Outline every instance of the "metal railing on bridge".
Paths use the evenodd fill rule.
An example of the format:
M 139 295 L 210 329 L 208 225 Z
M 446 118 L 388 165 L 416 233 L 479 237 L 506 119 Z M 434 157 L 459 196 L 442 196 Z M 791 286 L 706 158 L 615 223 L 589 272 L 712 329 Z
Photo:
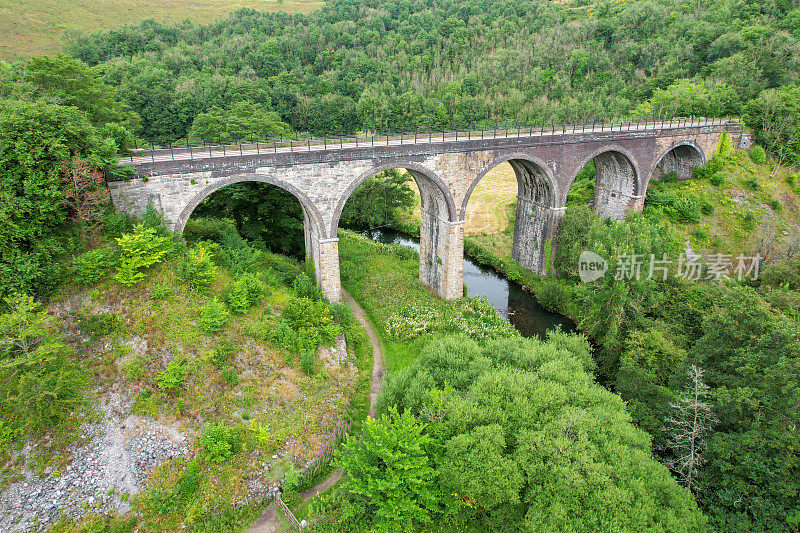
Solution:
M 682 117 L 665 120 L 653 120 L 574 124 L 544 124 L 536 126 L 516 126 L 485 128 L 473 127 L 462 129 L 404 133 L 358 133 L 344 135 L 313 137 L 296 133 L 293 138 L 285 135 L 275 136 L 265 135 L 263 139 L 250 138 L 228 143 L 218 138 L 216 143 L 203 138 L 199 143 L 190 142 L 189 138 L 175 142 L 157 144 L 146 140 L 143 146 L 136 145 L 128 154 L 121 155 L 121 163 L 139 164 L 149 162 L 174 161 L 250 155 L 271 154 L 365 147 L 397 146 L 486 139 L 530 137 L 554 135 L 632 131 L 639 131 L 720 125 L 739 122 L 737 117 L 700 118 L 696 117 Z

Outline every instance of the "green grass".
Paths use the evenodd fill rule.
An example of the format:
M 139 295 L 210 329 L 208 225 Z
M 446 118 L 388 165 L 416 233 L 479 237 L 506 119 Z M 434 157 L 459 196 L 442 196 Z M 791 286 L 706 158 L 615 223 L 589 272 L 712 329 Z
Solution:
M 408 250 L 397 245 L 387 245 L 376 243 L 367 238 L 345 230 L 339 230 L 340 265 L 342 282 L 345 288 L 362 307 L 375 327 L 383 343 L 386 368 L 390 373 L 410 365 L 416 360 L 423 338 L 410 342 L 397 341 L 388 337 L 386 333 L 386 321 L 391 314 L 408 304 L 415 303 L 443 310 L 445 304 L 438 296 L 418 281 L 419 263 L 416 257 L 412 257 Z
M 89 32 L 109 29 L 151 18 L 164 23 L 177 23 L 188 19 L 196 23 L 209 22 L 223 17 L 237 9 L 246 7 L 268 12 L 279 11 L 307 13 L 324 5 L 322 0 L 194 0 L 190 2 L 181 0 L 103 0 L 55 2 L 51 0 L 9 0 L 0 4 L 0 33 L 3 37 L 0 47 L 0 59 L 25 58 L 44 55 L 53 55 L 59 51 L 65 32 L 74 31 Z

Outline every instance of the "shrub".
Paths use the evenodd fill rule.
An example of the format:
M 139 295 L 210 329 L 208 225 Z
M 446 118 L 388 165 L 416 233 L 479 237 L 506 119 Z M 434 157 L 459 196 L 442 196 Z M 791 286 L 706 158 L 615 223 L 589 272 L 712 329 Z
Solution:
M 291 328 L 300 334 L 304 329 L 309 331 L 303 334 L 309 339 L 312 331 L 318 333 L 319 344 L 330 344 L 341 332 L 341 327 L 334 322 L 330 308 L 326 303 L 319 301 L 313 301 L 307 298 L 291 298 L 281 316 Z
M 217 267 L 212 260 L 212 255 L 210 243 L 199 242 L 191 248 L 187 250 L 180 263 L 177 271 L 178 277 L 192 288 L 197 289 L 204 289 L 211 285 L 214 279 Z
M 199 324 L 201 330 L 206 333 L 215 333 L 222 329 L 227 323 L 229 319 L 229 312 L 222 303 L 215 299 L 206 304 L 202 309 Z
M 759 165 L 763 165 L 766 161 L 766 154 L 764 148 L 759 145 L 754 145 L 751 149 L 749 154 L 751 159 L 755 164 Z
M 182 386 L 189 371 L 185 361 L 177 357 L 173 357 L 170 361 L 165 370 L 157 374 L 156 381 L 159 388 L 163 390 L 175 391 Z
M 172 249 L 172 243 L 169 237 L 158 235 L 156 229 L 139 224 L 134 227 L 133 233 L 128 233 L 116 239 L 121 252 L 121 260 L 115 278 L 118 282 L 126 286 L 131 286 L 140 282 L 146 276 L 141 270 L 157 263 Z
M 316 358 L 316 349 L 305 349 L 301 351 L 301 366 L 305 374 L 309 376 L 313 374 L 314 370 L 314 366 Z
M 223 244 L 227 236 L 235 236 L 240 238 L 236 230 L 235 224 L 232 220 L 219 218 L 197 218 L 191 217 L 187 222 L 183 232 L 183 235 L 187 242 L 210 241 Z
M 719 171 L 721 172 L 715 172 L 709 179 L 712 184 L 717 187 L 721 187 L 725 182 L 727 176 L 725 172 Z
M 713 205 L 706 201 L 701 201 L 700 205 L 700 209 L 703 215 L 709 216 L 713 214 L 714 210 L 714 209 Z
M 21 433 L 29 430 L 34 432 L 52 430 L 53 426 L 62 422 L 83 402 L 83 391 L 87 378 L 86 371 L 77 365 L 69 358 L 70 352 L 46 310 L 42 310 L 32 297 L 22 294 L 16 294 L 4 300 L 9 312 L 0 315 L 0 413 L 0 419 L 11 428 Z
M 744 215 L 742 223 L 743 227 L 746 231 L 751 231 L 755 229 L 756 223 L 756 218 L 754 212 L 748 212 Z
M 418 337 L 435 329 L 440 320 L 440 313 L 436 310 L 429 307 L 414 305 L 410 305 L 399 310 L 388 317 L 386 323 L 387 333 L 392 337 L 409 340 Z
M 457 333 L 466 335 L 477 340 L 513 336 L 517 334 L 510 322 L 501 317 L 493 306 L 484 298 L 463 298 L 458 300 L 446 302 L 443 313 L 428 307 L 413 305 L 403 308 L 389 316 L 386 323 L 389 335 L 397 338 L 412 339 L 427 333 Z
M 223 371 L 222 375 L 224 380 L 229 387 L 233 388 L 237 386 L 239 382 L 239 378 L 234 368 L 228 368 Z
M 300 298 L 306 298 L 310 300 L 319 301 L 323 300 L 324 298 L 320 288 L 316 284 L 305 272 L 302 272 L 294 278 L 292 285 L 296 295 Z
M 716 173 L 723 170 L 724 164 L 724 159 L 720 157 L 715 157 L 704 165 L 696 168 L 694 170 L 693 176 L 698 179 L 707 179 Z
M 754 191 L 758 191 L 761 187 L 756 178 L 751 178 L 745 181 L 745 185 L 750 189 Z
M 130 381 L 137 381 L 141 379 L 145 376 L 145 369 L 142 361 L 138 358 L 133 358 L 122 364 L 121 369 L 122 374 Z
M 259 257 L 259 261 L 266 267 L 276 272 L 282 283 L 290 283 L 298 275 L 299 267 L 297 262 L 285 256 L 271 253 L 264 253 Z
M 781 204 L 779 200 L 775 198 L 774 198 L 770 200 L 769 199 L 768 205 L 775 211 L 780 211 L 781 209 Z
M 569 291 L 567 287 L 555 280 L 551 279 L 547 279 L 540 284 L 536 292 L 536 299 L 544 308 L 552 312 L 564 311 L 568 305 L 569 295 Z
M 709 238 L 710 237 L 709 233 L 705 230 L 698 227 L 692 233 L 692 234 L 698 241 L 702 242 L 706 242 Z
M 78 327 L 83 331 L 91 334 L 92 338 L 97 338 L 110 335 L 122 329 L 123 325 L 122 321 L 119 316 L 113 313 L 101 313 L 99 314 L 90 314 L 81 318 L 78 323 Z
M 663 175 L 659 178 L 662 182 L 668 183 L 672 183 L 677 182 L 679 178 L 676 172 L 674 170 Z
M 665 211 L 670 217 L 677 222 L 684 223 L 695 223 L 700 221 L 701 217 L 700 205 L 697 199 L 691 196 L 681 196 L 674 201 Z
M 103 225 L 103 232 L 107 237 L 116 238 L 122 236 L 124 233 L 131 232 L 136 222 L 136 218 L 132 215 L 122 212 L 117 212 L 114 210 L 110 210 L 104 214 Z
M 152 288 L 150 294 L 150 299 L 155 301 L 156 300 L 162 300 L 168 297 L 172 292 L 172 288 L 168 285 L 166 283 L 162 283 Z
M 76 257 L 72 263 L 72 273 L 75 280 L 79 283 L 86 285 L 93 284 L 104 278 L 110 271 L 116 263 L 116 259 L 114 251 L 107 247 L 103 246 L 86 252 Z
M 718 142 L 717 147 L 717 154 L 724 157 L 730 155 L 733 151 L 733 144 L 732 140 L 730 136 L 727 132 L 723 132 Z
M 234 345 L 230 342 L 225 341 L 213 349 L 211 359 L 212 362 L 217 368 L 222 369 L 227 366 L 227 363 L 231 360 L 232 356 L 235 351 Z
M 235 314 L 243 314 L 258 303 L 264 295 L 266 291 L 266 286 L 257 275 L 246 272 L 233 282 L 227 291 L 227 301 L 231 311 Z
M 237 453 L 241 447 L 240 438 L 238 431 L 220 424 L 209 423 L 204 429 L 199 438 L 200 444 L 203 451 L 203 455 L 206 460 L 219 463 L 224 461 L 233 454 Z

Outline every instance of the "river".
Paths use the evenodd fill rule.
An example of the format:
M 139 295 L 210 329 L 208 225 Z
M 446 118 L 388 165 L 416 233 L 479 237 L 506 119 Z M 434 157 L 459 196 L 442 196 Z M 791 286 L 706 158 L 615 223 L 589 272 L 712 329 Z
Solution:
M 547 311 L 536 300 L 533 295 L 525 291 L 518 285 L 504 278 L 492 269 L 479 264 L 465 256 L 463 263 L 464 283 L 468 296 L 485 296 L 505 319 L 507 318 L 522 336 L 544 338 L 546 331 L 560 325 L 566 331 L 575 331 L 575 325 L 568 319 L 558 314 Z M 382 228 L 360 232 L 364 235 L 378 242 L 390 244 L 397 244 L 414 249 L 418 252 L 420 248 L 418 240 L 392 229 Z

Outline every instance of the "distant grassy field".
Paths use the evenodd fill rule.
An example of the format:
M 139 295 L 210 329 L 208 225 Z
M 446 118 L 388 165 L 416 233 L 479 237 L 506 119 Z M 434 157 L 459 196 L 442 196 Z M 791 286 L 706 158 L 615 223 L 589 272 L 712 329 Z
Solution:
M 323 0 L 69 0 L 60 2 L 53 0 L 6 0 L 0 3 L 0 58 L 11 59 L 54 54 L 61 49 L 63 33 L 68 30 L 77 30 L 85 32 L 113 28 L 151 18 L 161 22 L 177 22 L 188 19 L 194 22 L 206 22 L 220 18 L 239 8 L 248 7 L 264 11 L 282 11 L 307 13 L 324 5 Z
M 514 228 L 510 226 L 513 219 L 518 186 L 513 169 L 509 163 L 502 163 L 491 170 L 483 177 L 475 188 L 467 205 L 465 234 L 469 235 L 502 233 Z M 408 219 L 419 221 L 420 194 L 413 180 L 409 185 L 415 193 L 415 205 L 412 212 L 408 213 Z

